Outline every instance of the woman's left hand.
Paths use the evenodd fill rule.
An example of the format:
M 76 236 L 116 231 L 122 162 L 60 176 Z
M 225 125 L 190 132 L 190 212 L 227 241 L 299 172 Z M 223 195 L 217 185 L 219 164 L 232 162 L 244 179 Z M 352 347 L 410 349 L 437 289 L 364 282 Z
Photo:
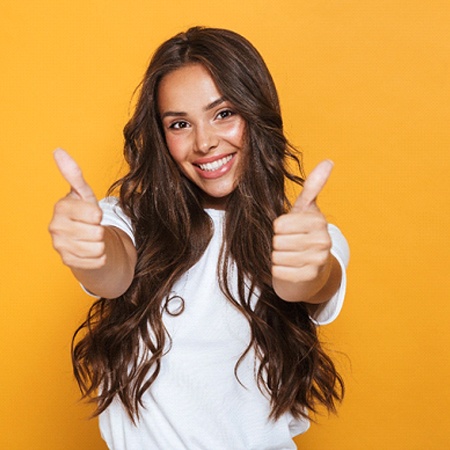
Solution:
M 333 166 L 331 160 L 321 161 L 306 179 L 301 193 L 294 204 L 290 212 L 279 217 L 274 222 L 274 230 L 272 260 L 273 287 L 280 297 L 288 301 L 304 301 L 310 303 L 318 303 L 328 300 L 340 284 L 340 266 L 330 252 L 332 243 L 328 230 L 328 225 L 316 202 L 318 196 L 324 187 L 331 173 Z M 331 278 L 335 279 L 333 271 L 338 271 L 338 282 L 331 282 L 332 286 L 327 286 Z

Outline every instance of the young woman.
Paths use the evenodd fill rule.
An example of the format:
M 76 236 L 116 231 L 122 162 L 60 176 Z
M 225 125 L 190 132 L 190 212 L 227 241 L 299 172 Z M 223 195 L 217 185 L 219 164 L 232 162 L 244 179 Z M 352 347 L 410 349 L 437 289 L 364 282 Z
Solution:
M 50 227 L 54 246 L 81 284 L 98 299 L 74 337 L 73 358 L 75 375 L 85 396 L 91 396 L 97 407 L 102 435 L 111 449 L 295 449 L 292 437 L 305 431 L 309 425 L 307 414 L 321 404 L 333 412 L 343 393 L 343 382 L 329 357 L 322 350 L 315 327 L 335 319 L 343 303 L 348 246 L 338 228 L 328 224 L 315 202 L 331 171 L 332 162 L 323 161 L 305 180 L 291 172 L 292 163 L 297 164 L 297 173 L 302 173 L 298 157 L 284 136 L 278 98 L 272 78 L 258 51 L 243 37 L 229 30 L 195 27 L 168 40 L 157 49 L 145 75 L 134 115 L 125 128 L 125 157 L 130 171 L 110 188 L 111 196 L 98 203 L 75 162 L 62 149 L 54 152 L 58 167 L 71 186 L 71 193 L 57 203 Z M 304 185 L 295 205 L 290 205 L 285 193 L 286 180 Z

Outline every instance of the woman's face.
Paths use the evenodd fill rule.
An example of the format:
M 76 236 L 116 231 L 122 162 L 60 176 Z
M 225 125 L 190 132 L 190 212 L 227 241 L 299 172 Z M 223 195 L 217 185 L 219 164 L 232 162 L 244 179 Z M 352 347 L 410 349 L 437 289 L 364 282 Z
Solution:
M 164 76 L 159 85 L 158 96 L 159 111 L 169 152 L 186 177 L 199 187 L 204 193 L 204 207 L 224 209 L 228 195 L 236 188 L 244 163 L 243 148 L 245 121 L 235 110 L 233 106 L 218 90 L 208 71 L 200 63 L 182 67 Z

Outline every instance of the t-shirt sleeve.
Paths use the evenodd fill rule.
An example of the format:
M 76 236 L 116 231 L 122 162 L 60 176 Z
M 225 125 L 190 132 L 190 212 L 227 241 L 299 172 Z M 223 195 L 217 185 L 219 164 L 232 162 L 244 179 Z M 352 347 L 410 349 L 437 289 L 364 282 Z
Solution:
M 331 254 L 336 258 L 340 265 L 342 270 L 342 277 L 340 287 L 333 297 L 328 301 L 318 305 L 313 306 L 311 316 L 312 320 L 318 325 L 325 325 L 334 321 L 341 311 L 343 304 L 346 290 L 347 278 L 346 269 L 348 265 L 350 252 L 347 241 L 340 230 L 335 225 L 329 224 L 328 229 L 332 242 Z
M 103 212 L 103 217 L 100 225 L 109 226 L 113 226 L 118 228 L 125 232 L 131 239 L 134 245 L 135 243 L 134 234 L 132 226 L 131 221 L 124 213 L 120 206 L 116 197 L 106 197 L 99 202 L 99 205 Z

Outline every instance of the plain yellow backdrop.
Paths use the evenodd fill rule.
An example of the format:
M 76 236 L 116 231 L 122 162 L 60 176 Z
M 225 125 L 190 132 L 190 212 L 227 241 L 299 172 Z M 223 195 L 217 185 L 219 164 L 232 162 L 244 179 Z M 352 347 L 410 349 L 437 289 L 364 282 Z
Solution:
M 156 45 L 177 32 L 195 24 L 230 28 L 248 37 L 265 57 L 279 89 L 288 137 L 302 150 L 307 173 L 324 157 L 335 160 L 335 170 L 319 202 L 323 210 L 346 234 L 352 249 L 347 302 L 337 322 L 320 330 L 347 382 L 347 396 L 337 417 L 321 417 L 308 433 L 295 440 L 301 450 L 343 449 L 438 450 L 450 448 L 450 364 L 449 213 L 450 135 L 450 4 L 443 0 L 291 0 L 167 1 L 139 0 L 2 0 L 0 7 L 1 201 L 0 448 L 7 450 L 104 450 L 95 420 L 87 421 L 90 409 L 78 402 L 78 392 L 72 377 L 69 351 L 72 332 L 83 318 L 90 303 L 52 249 L 47 229 L 54 202 L 68 190 L 52 162 L 52 150 L 58 146 L 68 149 L 78 161 L 99 197 L 121 170 L 122 129 L 129 115 L 132 94 Z

